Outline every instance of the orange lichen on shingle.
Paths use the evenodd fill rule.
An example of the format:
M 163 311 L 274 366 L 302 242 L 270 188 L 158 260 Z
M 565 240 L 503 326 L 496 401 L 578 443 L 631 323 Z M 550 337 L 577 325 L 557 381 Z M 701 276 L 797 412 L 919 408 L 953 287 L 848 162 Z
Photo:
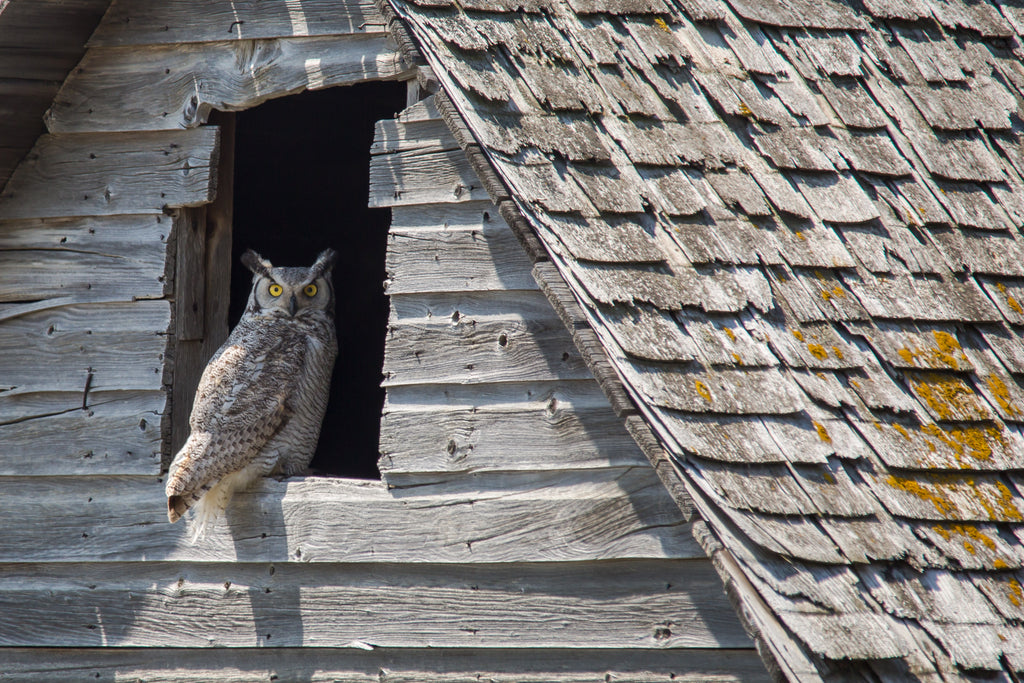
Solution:
M 1021 607 L 1024 603 L 1024 590 L 1018 580 L 1011 577 L 1006 581 L 1008 590 L 1007 597 L 1014 606 Z
M 729 327 L 723 326 L 722 329 L 726 335 L 731 341 L 736 342 L 736 335 Z
M 918 367 L 941 369 L 945 367 L 955 370 L 961 369 L 960 361 L 970 364 L 955 337 L 948 333 L 940 331 L 932 331 L 936 341 L 936 348 L 914 349 L 905 347 L 898 350 L 898 354 L 905 363 Z
M 931 409 L 939 419 L 952 421 L 959 420 L 989 419 L 991 416 L 978 399 L 970 387 L 959 377 L 935 374 L 930 376 L 919 375 L 911 378 L 911 384 L 917 394 Z
M 1000 482 L 996 482 L 995 487 L 998 493 L 994 501 L 989 500 L 987 496 L 980 495 L 980 490 L 978 497 L 979 502 L 993 520 L 1007 520 L 1017 522 L 1024 521 L 1024 516 L 1017 507 L 1012 493 L 1004 483 Z
M 804 341 L 804 337 L 803 333 L 799 330 L 795 329 L 791 331 L 793 336 L 799 341 Z
M 665 32 L 671 34 L 671 30 L 665 20 L 659 17 L 654 18 L 654 23 Z
M 712 395 L 709 389 L 706 384 L 699 380 L 695 380 L 695 387 L 697 392 L 703 399 L 709 403 L 713 402 L 712 401 Z
M 971 541 L 983 545 L 991 551 L 995 551 L 997 547 L 995 542 L 974 525 L 964 524 L 955 524 L 951 525 L 936 525 L 932 527 L 935 532 L 949 542 L 954 534 L 963 537 L 961 541 L 966 551 L 972 555 L 977 553 L 975 546 Z
M 845 298 L 846 292 L 842 288 L 837 285 L 830 290 L 823 289 L 821 292 L 821 296 L 825 301 L 829 301 L 833 298 Z
M 913 478 L 889 474 L 886 480 L 890 486 L 932 504 L 940 515 L 948 520 L 967 519 L 977 519 L 982 510 L 989 521 L 1005 521 L 1018 522 L 1024 519 L 1009 488 L 1001 481 L 988 479 L 981 480 L 956 474 L 929 473 Z
M 828 359 L 828 352 L 823 346 L 819 344 L 812 343 L 807 345 L 808 351 L 816 358 L 822 361 Z
M 818 436 L 821 441 L 827 443 L 832 444 L 832 439 L 827 430 L 822 424 L 816 421 L 812 421 L 813 426 L 814 426 Z
M 936 438 L 952 450 L 957 461 L 963 468 L 969 468 L 971 463 L 961 460 L 962 456 L 966 455 L 977 461 L 991 461 L 993 454 L 993 444 L 995 443 L 1004 450 L 1009 446 L 1000 426 L 972 427 L 945 430 L 934 424 L 927 424 L 920 427 L 921 432 Z
M 732 353 L 731 355 L 734 361 L 737 365 L 743 365 L 742 359 L 739 354 L 735 353 Z
M 830 347 L 837 358 L 837 359 L 842 360 L 844 359 L 844 355 L 841 349 L 834 345 Z
M 946 332 L 937 330 L 933 330 L 933 335 L 936 340 L 937 348 L 944 353 L 953 353 L 954 351 L 963 350 L 956 338 L 952 335 Z
M 930 502 L 943 517 L 951 518 L 958 508 L 954 503 L 940 495 L 938 491 L 924 485 L 916 480 L 904 477 L 899 477 L 895 475 L 889 475 L 887 481 L 892 487 L 912 494 L 923 500 Z
M 1008 306 L 1015 312 L 1020 315 L 1024 315 L 1024 307 L 1011 295 L 1007 294 L 1007 287 L 1001 283 L 996 283 L 996 287 L 999 292 L 1004 295 Z
M 1018 416 L 1022 415 L 1021 410 L 1015 405 L 1007 387 L 1000 377 L 993 375 L 989 375 L 986 379 L 986 384 L 993 395 L 997 403 L 1006 415 L 1014 415 Z

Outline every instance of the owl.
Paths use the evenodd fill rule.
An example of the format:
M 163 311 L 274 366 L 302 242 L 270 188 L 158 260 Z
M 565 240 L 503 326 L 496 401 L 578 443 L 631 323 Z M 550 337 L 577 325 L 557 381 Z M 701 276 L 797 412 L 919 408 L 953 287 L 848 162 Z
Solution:
M 331 377 L 337 352 L 334 318 L 335 299 L 330 274 L 337 253 L 327 248 L 311 267 L 276 267 L 251 249 L 240 260 L 253 274 L 252 287 L 244 314 L 225 342 L 208 363 L 200 379 L 190 418 L 190 436 L 173 460 L 167 476 L 166 490 L 169 521 L 173 524 L 193 506 L 193 540 L 204 535 L 207 527 L 221 515 L 234 492 L 246 488 L 258 478 L 273 474 L 289 476 L 306 470 L 315 450 L 329 394 Z

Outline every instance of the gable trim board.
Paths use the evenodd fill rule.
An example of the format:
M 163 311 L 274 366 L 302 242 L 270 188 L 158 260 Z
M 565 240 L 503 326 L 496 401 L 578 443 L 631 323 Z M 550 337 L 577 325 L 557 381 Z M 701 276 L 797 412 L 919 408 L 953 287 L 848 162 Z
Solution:
M 715 13 L 687 2 L 684 8 L 654 3 L 498 3 L 452 11 L 450 3 L 395 0 L 388 4 L 424 53 L 431 71 L 464 119 L 455 121 L 452 129 L 461 131 L 469 159 L 488 159 L 498 177 L 495 198 L 511 197 L 523 217 L 509 219 L 510 224 L 529 225 L 536 235 L 525 235 L 524 246 L 540 262 L 547 256 L 556 265 L 534 269 L 550 273 L 537 278 L 547 294 L 556 288 L 547 284 L 556 278 L 575 294 L 571 298 L 555 297 L 552 302 L 579 343 L 586 318 L 605 349 L 613 349 L 611 361 L 632 398 L 674 457 L 676 485 L 683 481 L 712 533 L 702 536 L 732 594 L 743 595 L 741 614 L 748 618 L 761 608 L 768 619 L 759 630 L 759 649 L 775 651 L 775 671 L 795 680 L 853 676 L 907 677 L 958 676 L 970 669 L 996 670 L 1005 676 L 1020 668 L 1019 656 L 1024 640 L 1017 624 L 1019 609 L 1000 609 L 1003 599 L 994 595 L 986 581 L 1016 583 L 1012 530 L 1021 519 L 1013 455 L 992 467 L 960 461 L 914 460 L 888 450 L 871 434 L 871 422 L 856 424 L 862 415 L 917 415 L 906 424 L 934 437 L 927 442 L 936 454 L 947 443 L 995 420 L 994 431 L 1010 441 L 1001 452 L 1021 452 L 1016 436 L 1018 381 L 1010 375 L 1007 345 L 998 354 L 979 345 L 960 325 L 980 327 L 1005 320 L 993 314 L 992 303 L 967 270 L 965 275 L 943 246 L 933 247 L 932 221 L 972 235 L 972 229 L 1001 230 L 1020 225 L 1021 219 L 1000 218 L 1017 203 L 1006 191 L 951 197 L 949 178 L 1020 188 L 1020 179 L 1005 159 L 994 161 L 979 143 L 987 133 L 1003 141 L 1007 123 L 1000 119 L 979 119 L 957 129 L 971 131 L 952 136 L 947 120 L 940 123 L 931 110 L 920 109 L 938 131 L 921 133 L 913 109 L 904 108 L 898 91 L 871 60 L 880 58 L 894 70 L 900 56 L 875 42 L 874 26 L 891 18 L 886 9 L 869 4 L 865 20 L 843 3 L 824 3 L 782 20 L 791 3 L 774 3 L 768 12 L 741 2 L 714 3 Z M 784 294 L 782 308 L 795 337 L 811 354 L 799 360 L 785 329 L 743 323 L 756 340 L 772 339 L 783 365 L 795 369 L 791 380 L 805 399 L 785 388 L 772 368 L 781 364 L 765 355 L 754 362 L 736 355 L 735 366 L 748 366 L 743 372 L 760 383 L 752 396 L 729 395 L 727 387 L 733 375 L 722 375 L 719 382 L 708 381 L 716 373 L 681 371 L 636 355 L 663 351 L 648 339 L 648 346 L 633 346 L 609 320 L 612 307 L 641 309 L 641 303 L 672 312 L 700 304 L 708 314 L 735 312 L 750 304 L 754 319 L 779 305 L 759 295 L 726 304 L 706 298 L 711 292 L 687 295 L 659 273 L 621 259 L 635 279 L 632 292 L 621 283 L 601 283 L 602 274 L 615 272 L 612 265 L 599 267 L 583 253 L 588 246 L 566 228 L 568 213 L 576 225 L 589 219 L 591 229 L 610 230 L 615 223 L 606 217 L 635 216 L 643 211 L 671 216 L 681 234 L 690 225 L 702 227 L 707 244 L 675 237 L 661 246 L 669 256 L 668 273 L 691 270 L 690 257 L 705 280 L 716 262 L 759 266 L 773 276 L 772 291 L 785 291 L 791 279 L 825 302 L 801 310 L 806 294 Z M 671 128 L 674 115 L 661 111 L 655 98 L 691 97 L 673 89 L 692 67 L 700 97 L 677 101 L 695 127 L 701 122 L 713 126 L 719 115 L 740 131 L 748 118 L 759 157 L 744 153 L 741 166 L 755 178 L 748 191 L 762 192 L 771 205 L 757 206 L 725 185 L 713 187 L 721 198 L 739 203 L 747 216 L 800 216 L 808 232 L 796 231 L 799 241 L 832 240 L 830 247 L 819 241 L 820 257 L 809 258 L 783 246 L 781 252 L 760 252 L 750 261 L 732 246 L 750 249 L 752 244 L 711 244 L 730 237 L 706 227 L 733 219 L 728 211 L 703 203 L 696 191 L 705 173 L 732 172 L 737 157 L 709 160 L 715 153 L 713 145 L 692 153 L 668 136 L 650 138 L 656 149 L 642 147 L 631 135 Z M 819 83 L 826 94 L 835 77 L 866 79 L 872 95 L 883 107 L 882 116 L 867 127 L 887 126 L 884 135 L 894 138 L 905 160 L 884 167 L 872 164 L 889 152 L 876 145 L 873 160 L 853 156 L 854 152 L 806 148 L 801 158 L 796 137 L 773 149 L 766 134 L 755 130 L 766 123 L 786 134 L 805 134 L 815 141 L 822 134 L 792 121 L 789 117 L 808 117 L 814 126 L 838 126 L 803 83 Z M 764 440 L 758 467 L 722 479 L 727 470 L 709 459 L 743 463 L 745 457 L 710 443 L 718 434 L 687 435 L 688 442 L 679 441 L 689 428 L 667 409 L 699 414 L 701 401 L 714 404 L 710 418 L 738 428 L 730 433 L 738 437 L 743 414 L 765 413 L 774 445 Z M 803 409 L 816 416 L 807 423 L 842 461 L 864 463 L 853 467 L 867 497 L 843 502 L 817 497 L 804 478 L 813 464 L 826 465 L 834 475 L 845 477 L 845 466 L 836 467 L 821 447 L 789 453 L 777 426 Z M 926 333 L 959 354 L 956 370 L 980 372 L 982 381 L 971 384 L 949 375 L 950 363 L 928 365 L 914 346 L 904 345 L 895 359 L 885 355 L 884 338 L 869 325 L 873 318 L 885 335 L 898 328 L 903 335 L 907 320 L 918 321 Z M 978 14 L 952 16 L 935 10 L 934 19 L 943 28 L 923 40 L 941 41 L 945 31 L 967 42 L 996 36 L 1002 39 L 1015 33 L 998 10 L 976 8 Z M 904 216 L 919 243 L 898 257 L 903 265 L 873 261 L 859 231 L 870 229 L 898 235 Z M 760 463 L 778 462 L 801 486 L 788 494 L 775 490 L 775 501 L 742 499 L 771 468 Z M 963 82 L 1002 58 L 974 52 L 964 72 L 945 62 L 943 76 L 928 71 L 924 62 L 913 61 L 926 81 Z M 801 580 L 826 581 L 833 570 L 837 581 L 853 586 L 852 600 L 865 602 L 847 614 L 835 594 L 821 602 L 823 592 L 795 587 Z M 966 560 L 970 567 L 992 572 L 992 578 L 977 578 L 973 588 L 966 572 L 957 575 L 965 556 L 958 541 L 943 543 L 947 535 L 976 534 L 963 544 L 970 555 L 990 546 L 998 554 L 985 560 Z M 801 27 L 812 35 L 800 38 L 800 48 L 818 62 L 810 67 L 799 61 L 806 54 L 780 40 L 783 29 L 776 27 Z M 911 183 L 893 183 L 918 209 L 923 221 L 900 205 L 900 199 L 878 175 L 915 176 Z M 638 171 L 642 180 L 662 178 L 648 166 L 685 167 L 656 192 L 632 175 Z M 932 41 L 927 54 L 936 65 L 963 47 Z M 960 592 L 976 612 L 960 617 L 953 606 L 939 606 Z M 859 434 L 841 444 L 833 442 L 845 419 L 856 425 Z M 1011 471 L 1010 477 L 948 473 L 961 468 Z M 919 34 L 913 41 L 900 43 L 913 60 L 924 59 Z M 884 431 L 889 423 L 900 435 L 908 428 L 890 416 L 875 419 L 875 428 Z M 710 71 L 731 68 L 755 72 L 723 80 Z M 840 370 L 850 378 L 847 390 L 821 370 Z M 725 115 L 700 110 L 702 96 L 725 110 Z M 888 540 L 870 533 L 873 518 L 890 531 Z M 575 121 L 602 131 L 604 138 L 570 128 Z M 808 509 L 785 501 L 788 496 L 812 496 Z M 772 49 L 781 49 L 782 60 L 763 70 L 756 60 L 781 56 Z M 555 140 L 545 137 L 544 119 L 565 137 Z M 820 44 L 829 44 L 828 52 L 816 52 L 815 40 L 827 31 L 834 32 Z M 848 39 L 830 37 L 840 31 L 850 31 L 870 49 Z M 842 53 L 859 65 L 840 68 L 834 60 Z M 919 83 L 923 77 L 897 70 L 904 82 Z M 902 369 L 923 366 L 941 372 L 913 373 Z M 784 76 L 791 79 L 789 90 L 772 79 Z M 673 133 L 690 141 L 693 136 L 677 126 Z M 831 348 L 816 343 L 819 333 L 830 339 Z M 592 355 L 585 337 L 579 345 L 584 356 Z M 612 80 L 603 80 L 601 69 L 616 70 Z M 502 105 L 507 100 L 515 100 L 515 116 Z M 610 397 L 622 390 L 611 376 Z M 893 567 L 898 576 L 888 579 L 879 573 Z M 661 240 L 660 223 L 647 233 Z M 839 411 L 839 422 L 818 420 Z M 867 345 L 845 333 L 855 329 Z M 613 103 L 591 88 L 596 82 Z M 657 80 L 675 72 L 671 85 Z M 842 241 L 849 249 L 863 244 L 863 251 L 844 251 Z M 719 250 L 711 259 L 698 250 Z M 830 324 L 844 331 L 829 337 Z M 733 498 L 728 487 L 743 484 Z M 757 35 L 758 47 L 749 42 L 749 33 Z M 645 83 L 629 81 L 640 72 Z M 636 203 L 642 188 L 646 205 Z M 970 364 L 983 358 L 984 370 Z M 793 567 L 782 571 L 779 558 Z M 795 635 L 799 650 L 789 650 Z M 957 303 L 944 309 L 943 298 Z M 912 532 L 910 520 L 922 520 Z M 937 153 L 931 139 L 945 148 Z M 565 313 L 581 303 L 576 315 Z M 839 123 L 836 135 L 848 134 Z M 864 352 L 876 354 L 884 367 Z M 595 242 L 601 239 L 593 231 L 588 237 Z M 690 276 L 687 284 L 704 285 Z M 814 238 L 810 229 L 824 228 Z M 807 578 L 797 578 L 805 565 Z M 866 197 L 861 185 L 872 186 Z M 922 89 L 914 92 L 921 96 L 932 91 Z M 864 49 L 868 57 L 850 52 Z M 839 277 L 846 269 L 855 276 Z M 984 531 L 974 525 L 989 522 Z M 1010 295 L 1003 284 L 1003 301 Z M 694 357 L 674 356 L 676 362 Z M 753 429 L 744 438 L 756 439 Z M 446 108 L 439 94 L 439 110 Z M 672 249 L 681 253 L 672 261 Z M 620 256 L 607 254 L 613 263 Z M 907 601 L 924 601 L 911 607 Z M 670 353 L 682 353 L 676 345 Z

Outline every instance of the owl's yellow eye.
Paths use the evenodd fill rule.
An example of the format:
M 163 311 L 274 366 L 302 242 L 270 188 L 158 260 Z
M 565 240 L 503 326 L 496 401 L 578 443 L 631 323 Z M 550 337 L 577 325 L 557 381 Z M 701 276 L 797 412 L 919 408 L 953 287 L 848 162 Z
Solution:
M 310 297 L 314 297 L 318 290 L 317 286 L 314 284 L 308 284 L 303 290 L 306 296 Z
M 273 297 L 279 297 L 283 293 L 283 289 L 280 285 L 276 284 L 271 284 L 268 289 L 269 294 Z

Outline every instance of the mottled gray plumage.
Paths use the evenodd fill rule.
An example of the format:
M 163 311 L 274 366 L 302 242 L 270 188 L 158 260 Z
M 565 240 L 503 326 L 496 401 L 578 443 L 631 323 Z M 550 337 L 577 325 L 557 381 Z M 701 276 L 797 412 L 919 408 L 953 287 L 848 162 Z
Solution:
M 329 394 L 331 374 L 338 349 L 334 325 L 334 294 L 329 273 L 337 254 L 328 248 L 310 268 L 277 268 L 250 249 L 241 260 L 255 274 L 246 310 L 229 337 L 207 365 L 200 380 L 190 419 L 190 436 L 171 464 L 166 485 L 169 520 L 173 523 L 195 505 L 194 532 L 197 537 L 223 511 L 233 493 L 265 475 L 280 473 L 286 476 L 304 471 L 312 460 Z

